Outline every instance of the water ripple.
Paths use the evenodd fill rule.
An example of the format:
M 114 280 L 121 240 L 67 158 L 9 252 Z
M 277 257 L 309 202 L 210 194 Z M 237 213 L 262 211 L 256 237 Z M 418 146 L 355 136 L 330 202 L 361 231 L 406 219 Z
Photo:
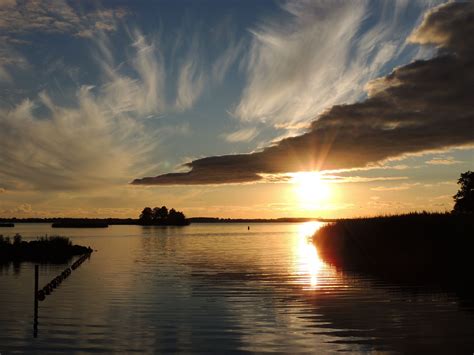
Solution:
M 471 352 L 474 347 L 474 313 L 457 295 L 440 290 L 407 288 L 382 282 L 363 275 L 346 274 L 327 265 L 319 259 L 315 248 L 308 239 L 309 225 L 287 224 L 268 224 L 252 225 L 250 233 L 244 225 L 217 225 L 213 224 L 174 228 L 144 228 L 137 226 L 113 226 L 105 230 L 66 230 L 53 232 L 71 236 L 76 243 L 92 246 L 97 251 L 39 306 L 39 338 L 32 338 L 32 306 L 33 264 L 0 267 L 0 353 L 21 352 L 49 353 L 54 352 L 80 352 L 103 353 L 126 352 L 243 352 L 322 353 L 339 351 L 364 352 Z M 14 229 L 26 238 L 52 233 L 48 225 L 19 225 Z M 42 282 L 54 277 L 65 265 L 42 265 L 39 272 Z

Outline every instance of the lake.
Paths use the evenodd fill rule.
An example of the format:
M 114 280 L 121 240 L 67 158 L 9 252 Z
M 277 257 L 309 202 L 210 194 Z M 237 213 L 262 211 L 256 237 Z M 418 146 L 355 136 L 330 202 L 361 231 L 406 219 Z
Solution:
M 27 240 L 44 234 L 70 236 L 74 243 L 92 247 L 96 251 L 39 306 L 38 338 L 33 338 L 33 299 L 34 263 L 0 265 L 0 353 L 23 352 L 49 353 L 54 352 L 185 352 L 204 352 L 237 353 L 241 352 L 322 353 L 341 351 L 361 352 L 462 353 L 472 354 L 474 350 L 474 304 L 458 294 L 433 287 L 409 287 L 386 283 L 363 275 L 347 274 L 324 263 L 309 238 L 321 223 L 250 224 L 250 231 L 245 224 L 195 224 L 185 227 L 110 226 L 106 229 L 52 229 L 49 224 L 22 224 L 0 230 L 4 236 L 19 233 Z M 64 269 L 66 265 L 40 265 L 40 288 Z

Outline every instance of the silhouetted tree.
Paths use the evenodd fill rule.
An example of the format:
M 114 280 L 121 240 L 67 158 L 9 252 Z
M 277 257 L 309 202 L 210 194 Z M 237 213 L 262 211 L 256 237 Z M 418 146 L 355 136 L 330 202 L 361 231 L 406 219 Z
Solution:
M 158 207 L 154 207 L 153 210 L 153 219 L 154 221 L 158 221 L 160 218 L 160 208 Z
M 159 210 L 158 213 L 158 219 L 162 220 L 166 220 L 168 216 L 168 210 L 166 206 L 162 206 Z
M 141 213 L 139 218 L 142 223 L 151 223 L 153 219 L 153 210 L 149 207 L 145 207 Z
M 458 181 L 460 188 L 457 193 L 453 197 L 455 202 L 453 212 L 460 213 L 474 213 L 474 172 L 468 171 L 463 173 L 462 173 Z
M 184 224 L 186 223 L 186 219 L 183 213 L 172 208 L 169 212 L 168 219 L 169 224 L 180 225 Z

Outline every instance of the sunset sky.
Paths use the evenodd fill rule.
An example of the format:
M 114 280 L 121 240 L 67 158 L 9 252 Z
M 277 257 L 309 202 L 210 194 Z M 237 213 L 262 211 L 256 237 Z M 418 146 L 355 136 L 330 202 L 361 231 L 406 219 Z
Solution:
M 88 217 L 137 217 L 143 206 L 171 206 L 191 216 L 275 218 L 282 217 L 344 217 L 399 213 L 418 210 L 451 211 L 459 173 L 474 169 L 474 6 L 472 2 L 414 1 L 217 1 L 78 1 L 40 1 L 0 0 L 0 217 L 63 216 Z

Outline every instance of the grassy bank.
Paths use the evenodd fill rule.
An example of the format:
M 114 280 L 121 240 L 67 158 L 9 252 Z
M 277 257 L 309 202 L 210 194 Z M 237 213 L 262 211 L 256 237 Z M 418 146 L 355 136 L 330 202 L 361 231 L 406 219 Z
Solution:
M 77 245 L 73 245 L 69 238 L 59 236 L 45 237 L 41 237 L 35 240 L 28 241 L 23 241 L 20 235 L 16 234 L 11 242 L 10 237 L 4 237 L 0 234 L 0 262 L 16 262 L 25 261 L 40 262 L 65 263 L 74 256 L 88 253 L 92 250 L 87 247 Z
M 386 278 L 405 279 L 449 278 L 449 280 L 472 278 L 472 255 L 474 251 L 474 219 L 472 215 L 414 213 L 405 215 L 382 217 L 338 220 L 321 228 L 314 236 L 314 241 L 322 258 L 331 264 L 347 270 L 369 272 Z

